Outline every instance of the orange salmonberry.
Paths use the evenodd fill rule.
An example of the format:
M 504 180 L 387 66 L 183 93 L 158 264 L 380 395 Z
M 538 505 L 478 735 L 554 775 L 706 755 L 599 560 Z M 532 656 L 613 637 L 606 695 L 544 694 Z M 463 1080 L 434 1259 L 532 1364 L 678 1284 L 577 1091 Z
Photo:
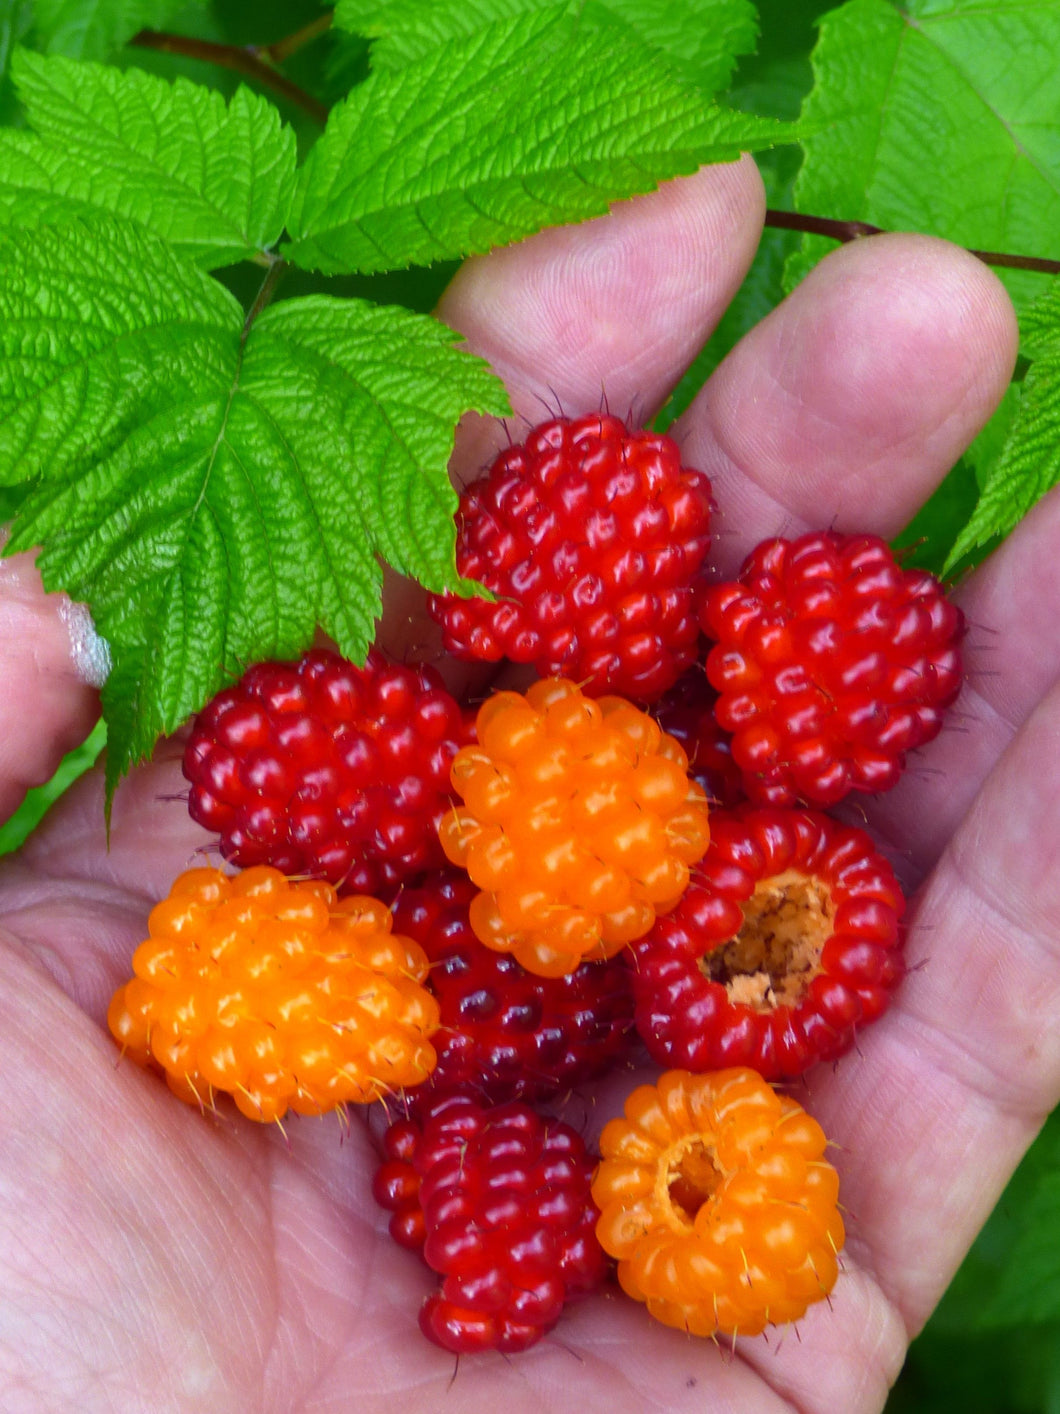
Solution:
M 449 859 L 464 868 L 480 891 L 470 908 L 471 928 L 486 946 L 512 954 L 526 970 L 542 976 L 564 976 L 586 959 L 605 959 L 649 930 L 657 914 L 674 908 L 689 882 L 689 867 L 703 856 L 709 841 L 706 796 L 701 787 L 689 778 L 685 752 L 649 715 L 619 697 L 589 698 L 571 681 L 556 678 L 537 681 L 524 696 L 514 692 L 495 693 L 479 711 L 476 724 L 478 744 L 457 751 L 450 776 L 464 803 L 445 816 L 438 835 Z
M 601 1161 L 591 1191 L 601 1213 L 596 1232 L 604 1250 L 617 1259 L 620 1285 L 662 1323 L 700 1336 L 758 1334 L 768 1325 L 798 1320 L 812 1303 L 829 1295 L 836 1279 L 845 1230 L 838 1209 L 838 1175 L 823 1156 L 828 1141 L 819 1125 L 794 1100 L 781 1095 L 751 1069 L 735 1068 L 706 1074 L 666 1071 L 657 1084 L 638 1087 L 627 1099 L 624 1117 L 608 1122 L 600 1138 Z
M 215 1091 L 230 1093 L 239 1109 L 252 1120 L 271 1121 L 288 1111 L 317 1115 L 348 1102 L 367 1103 L 422 1080 L 436 1063 L 429 1037 L 438 1025 L 438 1004 L 422 985 L 429 963 L 419 944 L 391 931 L 392 915 L 383 903 L 361 895 L 338 899 L 335 889 L 321 881 L 292 882 L 275 869 L 259 865 L 232 876 L 213 868 L 192 869 L 177 877 L 168 896 L 151 911 L 148 937 L 133 954 L 133 978 L 116 991 L 108 1012 L 109 1030 L 136 1063 L 161 1067 L 172 1090 L 184 1101 L 210 1107 Z

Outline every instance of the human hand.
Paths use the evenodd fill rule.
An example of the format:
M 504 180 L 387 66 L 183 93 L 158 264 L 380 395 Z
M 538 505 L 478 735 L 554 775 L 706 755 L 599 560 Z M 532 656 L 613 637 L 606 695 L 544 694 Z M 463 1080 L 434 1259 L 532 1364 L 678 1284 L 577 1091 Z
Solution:
M 906 977 L 890 1011 L 835 1068 L 811 1072 L 797 1094 L 833 1140 L 850 1233 L 833 1298 L 812 1308 L 794 1332 L 738 1341 L 734 1352 L 662 1328 L 615 1290 L 569 1308 L 556 1332 L 522 1355 L 473 1357 L 455 1362 L 419 1337 L 415 1313 L 432 1280 L 419 1261 L 393 1245 L 369 1190 L 375 1150 L 362 1124 L 344 1138 L 334 1117 L 259 1128 L 229 1112 L 207 1118 L 173 1100 L 158 1077 L 118 1061 L 103 1018 L 155 901 L 209 837 L 187 818 L 178 742 L 167 743 L 118 790 L 107 852 L 98 779 L 80 782 L 16 858 L 0 867 L 0 1072 L 6 1079 L 0 1142 L 1 1385 L 12 1414 L 52 1410 L 320 1414 L 327 1410 L 609 1410 L 879 1410 L 912 1336 L 929 1314 L 1060 1089 L 1060 951 L 1058 846 L 1060 697 L 1051 689 L 1060 663 L 1060 501 L 1049 497 L 956 595 L 970 621 L 959 729 L 945 729 L 894 791 L 862 808 L 913 894 Z M 894 535 L 989 416 L 1010 375 L 1017 333 L 1006 295 L 988 270 L 967 254 L 927 237 L 876 237 L 836 251 L 734 351 L 675 429 L 687 462 L 710 476 L 718 506 L 712 564 L 729 574 L 759 538 L 824 526 Z M 582 227 L 553 231 L 464 266 L 438 311 L 505 377 L 518 415 L 536 423 L 549 408 L 576 414 L 600 405 L 644 419 L 661 403 L 738 287 L 762 228 L 762 184 L 750 162 L 707 170 Z M 95 698 L 73 670 L 58 599 L 44 597 L 24 556 L 0 567 L 0 808 L 8 809 L 89 726 Z M 382 636 L 392 652 L 430 651 L 431 634 L 407 590 L 392 594 Z M 640 1077 L 625 1074 L 572 1102 L 572 1115 L 593 1137 Z M 475 419 L 462 429 L 453 469 L 468 480 L 504 437 L 496 426 Z

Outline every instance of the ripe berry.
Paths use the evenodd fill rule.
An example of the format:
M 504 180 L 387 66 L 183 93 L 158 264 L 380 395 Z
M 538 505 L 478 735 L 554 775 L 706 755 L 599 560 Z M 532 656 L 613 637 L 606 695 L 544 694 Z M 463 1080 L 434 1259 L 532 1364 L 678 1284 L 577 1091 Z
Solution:
M 429 1037 L 438 1024 L 438 1004 L 422 985 L 429 964 L 418 944 L 393 932 L 391 911 L 374 899 L 352 896 L 339 901 L 333 888 L 320 881 L 293 883 L 273 868 L 257 867 L 231 877 L 213 868 L 184 872 L 149 916 L 149 934 L 133 955 L 133 978 L 114 993 L 107 1022 L 124 1053 L 140 1064 L 161 1067 L 172 1090 L 188 1103 L 212 1107 L 215 1091 L 229 1092 L 242 1113 L 261 1122 L 280 1118 L 289 1107 L 299 1114 L 319 1114 L 348 1102 L 367 1103 L 422 1080 L 436 1062 Z
M 905 902 L 891 868 L 863 832 L 812 811 L 746 808 L 711 813 L 711 845 L 678 907 L 631 947 L 636 1028 L 655 1062 L 702 1072 L 733 1065 L 750 1066 L 768 1079 L 798 1076 L 816 1061 L 834 1059 L 851 1048 L 857 1030 L 882 1015 L 903 973 L 900 921 Z
M 619 418 L 594 414 L 575 419 L 557 418 L 534 429 L 525 442 L 500 453 L 485 479 L 472 485 L 462 496 L 457 518 L 457 569 L 495 593 L 495 602 L 447 595 L 430 597 L 428 609 L 444 629 L 445 648 L 461 658 L 532 663 L 540 676 L 564 676 L 584 683 L 592 696 L 613 691 L 644 702 L 660 695 L 694 659 L 698 635 L 692 588 L 708 549 L 711 491 L 706 476 L 682 466 L 679 448 L 667 435 L 629 430 Z
M 430 668 L 391 665 L 374 649 L 361 669 L 328 650 L 311 650 L 294 663 L 263 663 L 250 668 L 237 685 L 219 693 L 196 719 L 184 755 L 184 774 L 192 783 L 188 807 L 195 821 L 220 834 L 221 855 L 240 866 L 266 864 L 285 872 L 323 878 L 350 892 L 373 893 L 429 868 L 445 864 L 437 839 L 437 825 L 450 800 L 449 770 L 457 748 L 473 739 L 471 721 Z
M 595 1163 L 576 1132 L 558 1120 L 542 1118 L 519 1102 L 489 1109 L 462 1095 L 437 1098 L 420 1125 L 405 1119 L 390 1125 L 384 1140 L 385 1157 L 372 1186 L 378 1203 L 392 1212 L 390 1231 L 401 1245 L 420 1251 L 429 1266 L 443 1277 L 439 1289 L 426 1298 L 420 1314 L 420 1329 L 436 1344 L 457 1354 L 488 1349 L 512 1352 L 532 1346 L 556 1324 L 566 1303 L 600 1285 L 608 1267 L 594 1230 L 598 1214 L 589 1193 Z
M 737 1068 L 697 1076 L 681 1070 L 665 1072 L 656 1086 L 640 1086 L 627 1099 L 624 1117 L 608 1122 L 600 1138 L 602 1159 L 591 1192 L 602 1213 L 596 1230 L 603 1249 L 618 1259 L 618 1278 L 623 1289 L 662 1323 L 698 1336 L 758 1334 L 767 1326 L 798 1320 L 812 1303 L 827 1296 L 835 1283 L 845 1230 L 837 1208 L 838 1176 L 823 1157 L 827 1141 L 818 1124 L 792 1099 L 779 1095 L 754 1072 Z
M 405 1093 L 414 1114 L 439 1091 L 464 1091 L 489 1104 L 543 1099 L 600 1074 L 619 1061 L 630 1049 L 633 1004 L 628 971 L 620 962 L 585 963 L 560 978 L 541 978 L 529 973 L 511 956 L 487 949 L 473 933 L 467 912 L 478 890 L 465 873 L 448 869 L 428 878 L 420 887 L 402 890 L 393 908 L 395 930 L 419 943 L 432 963 L 426 984 L 439 1001 L 440 1023 L 432 1040 L 437 1052 L 437 1066 L 423 1083 Z
M 535 683 L 525 696 L 512 692 L 495 693 L 480 709 L 476 726 L 479 745 L 461 749 L 453 762 L 451 782 L 466 804 L 448 812 L 439 833 L 449 860 L 464 867 L 481 892 L 470 907 L 471 928 L 488 947 L 512 953 L 525 969 L 543 976 L 561 976 L 584 960 L 607 958 L 649 929 L 657 914 L 673 908 L 688 884 L 689 866 L 702 857 L 709 835 L 704 791 L 688 778 L 685 752 L 647 715 L 620 698 L 589 699 L 570 681 L 551 679 Z
M 820 532 L 789 541 L 780 538 L 762 543 L 746 560 L 736 581 L 715 586 L 703 595 L 699 620 L 713 644 L 706 661 L 707 676 L 718 692 L 717 721 L 732 734 L 732 755 L 744 773 L 746 796 L 757 804 L 835 804 L 851 791 L 878 792 L 894 786 L 904 767 L 906 753 L 934 738 L 960 689 L 963 618 L 934 577 L 920 570 L 901 570 L 888 546 L 877 537 Z

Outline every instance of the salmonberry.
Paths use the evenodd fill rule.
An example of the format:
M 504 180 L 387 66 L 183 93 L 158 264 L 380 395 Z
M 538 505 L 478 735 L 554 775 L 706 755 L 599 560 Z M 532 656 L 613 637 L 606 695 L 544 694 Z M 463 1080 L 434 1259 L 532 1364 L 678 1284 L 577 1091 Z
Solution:
M 265 864 L 289 874 L 324 878 L 348 892 L 372 893 L 445 862 L 437 842 L 437 825 L 450 800 L 449 771 L 456 750 L 473 739 L 471 718 L 450 695 L 431 668 L 393 665 L 374 649 L 361 669 L 327 650 L 311 650 L 294 663 L 261 663 L 249 669 L 238 684 L 219 693 L 196 719 L 184 754 L 184 774 L 192 783 L 188 807 L 195 821 L 220 834 L 220 854 L 240 867 Z
M 618 1260 L 618 1279 L 624 1290 L 663 1323 L 698 1336 L 758 1334 L 767 1326 L 799 1320 L 810 1304 L 827 1296 L 836 1281 L 844 1228 L 837 1206 L 839 1184 L 835 1169 L 824 1159 L 827 1140 L 819 1125 L 792 1099 L 779 1095 L 753 1071 L 736 1068 L 699 1076 L 680 1070 L 666 1072 L 655 1086 L 639 1086 L 627 1099 L 624 1116 L 605 1125 L 600 1142 L 602 1158 L 591 1192 L 602 1213 L 596 1231 L 605 1250 Z
M 799 1075 L 816 1061 L 834 1059 L 850 1049 L 857 1031 L 883 1014 L 904 971 L 901 925 L 905 902 L 892 870 L 864 832 L 808 810 L 743 807 L 732 812 L 712 811 L 710 845 L 693 881 L 675 909 L 631 948 L 636 1027 L 651 1056 L 660 1064 L 701 1072 L 733 1065 L 750 1066 L 770 1080 Z
M 519 1102 L 488 1109 L 466 1096 L 438 1097 L 420 1124 L 405 1119 L 392 1123 L 384 1138 L 385 1158 L 372 1183 L 377 1202 L 391 1211 L 390 1232 L 401 1245 L 421 1252 L 427 1264 L 444 1278 L 438 1290 L 427 1297 L 420 1312 L 420 1329 L 435 1343 L 457 1354 L 488 1349 L 512 1352 L 528 1348 L 554 1327 L 567 1303 L 599 1286 L 609 1266 L 594 1232 L 598 1214 L 589 1193 L 595 1162 L 578 1134 L 563 1122 L 539 1116 Z
M 702 857 L 710 835 L 703 789 L 688 778 L 685 752 L 646 714 L 620 698 L 588 699 L 573 682 L 550 678 L 534 684 L 526 694 L 499 692 L 486 701 L 477 717 L 478 746 L 463 748 L 452 763 L 452 783 L 465 802 L 446 815 L 439 832 L 447 856 L 466 870 L 481 892 L 469 907 L 474 932 L 489 947 L 512 953 L 526 969 L 543 976 L 560 976 L 587 960 L 607 958 L 649 930 L 656 916 L 673 908 L 689 883 L 689 867 Z
M 140 1064 L 161 1067 L 172 1090 L 184 1101 L 209 1108 L 217 1091 L 230 1093 L 239 1109 L 252 1120 L 271 1121 L 286 1113 L 319 1114 L 348 1102 L 367 1103 L 422 1080 L 436 1062 L 429 1038 L 438 1023 L 438 1004 L 422 985 L 429 964 L 418 944 L 393 932 L 391 911 L 372 898 L 353 896 L 339 900 L 333 888 L 320 880 L 292 883 L 276 870 L 260 866 L 231 877 L 213 868 L 184 872 L 149 916 L 149 937 L 133 953 L 133 978 L 116 991 L 107 1016 L 110 1030 L 127 1055 Z
M 414 1113 L 437 1092 L 462 1090 L 492 1104 L 539 1101 L 605 1072 L 630 1051 L 633 1004 L 628 971 L 618 960 L 583 964 L 560 978 L 541 978 L 526 971 L 512 956 L 487 949 L 471 930 L 469 908 L 478 891 L 466 874 L 453 868 L 431 876 L 418 887 L 403 889 L 394 906 L 394 929 L 418 942 L 432 963 L 426 984 L 439 1001 L 440 1025 L 433 1038 L 438 1062 L 428 1079 L 405 1094 Z
M 487 476 L 463 493 L 458 511 L 456 561 L 460 573 L 492 590 L 496 602 L 450 595 L 431 595 L 427 607 L 443 628 L 445 648 L 461 658 L 532 663 L 540 676 L 563 676 L 583 683 L 592 695 L 615 692 L 643 702 L 657 697 L 693 662 L 699 637 L 692 589 L 709 546 L 711 491 L 707 477 L 682 465 L 679 447 L 666 435 L 630 429 L 617 417 L 595 414 L 573 419 L 558 417 L 534 429 L 522 445 L 511 446 L 497 457 Z
M 961 686 L 962 613 L 947 600 L 940 582 L 922 570 L 902 570 L 885 542 L 873 536 L 819 532 L 791 541 L 777 538 L 763 543 L 746 560 L 736 581 L 715 586 L 702 596 L 699 620 L 713 642 L 706 661 L 707 676 L 720 695 L 715 714 L 720 725 L 732 734 L 732 755 L 742 770 L 747 798 L 762 805 L 835 804 L 851 791 L 878 792 L 894 786 L 904 767 L 906 753 L 934 738 Z

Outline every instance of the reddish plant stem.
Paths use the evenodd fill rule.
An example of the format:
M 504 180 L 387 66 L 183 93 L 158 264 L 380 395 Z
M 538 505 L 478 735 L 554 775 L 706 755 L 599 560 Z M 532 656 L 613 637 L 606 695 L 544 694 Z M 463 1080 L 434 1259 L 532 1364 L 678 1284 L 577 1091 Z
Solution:
M 130 42 L 135 45 L 190 57 L 231 69 L 257 81 L 305 112 L 323 127 L 327 119 L 328 108 L 284 76 L 275 66 L 330 27 L 332 17 L 330 12 L 292 34 L 269 45 L 243 47 L 145 29 L 136 34 Z M 765 226 L 822 235 L 843 242 L 883 233 L 883 228 L 859 220 L 842 220 L 774 209 L 766 211 Z M 1060 260 L 1000 252 L 971 249 L 970 253 L 988 265 L 1055 275 L 1060 273 Z
M 884 233 L 883 229 L 865 222 L 853 220 L 842 220 L 771 209 L 766 211 L 765 226 L 822 235 L 845 243 L 863 237 Z M 989 265 L 1006 268 L 1027 270 L 1047 274 L 1060 274 L 1060 260 L 971 249 L 968 252 Z
M 327 122 L 328 108 L 281 73 L 260 55 L 282 49 L 290 41 L 279 41 L 271 48 L 243 47 L 151 30 L 142 30 L 129 41 L 134 45 L 193 58 L 235 71 L 261 84 L 303 111 L 322 127 Z

